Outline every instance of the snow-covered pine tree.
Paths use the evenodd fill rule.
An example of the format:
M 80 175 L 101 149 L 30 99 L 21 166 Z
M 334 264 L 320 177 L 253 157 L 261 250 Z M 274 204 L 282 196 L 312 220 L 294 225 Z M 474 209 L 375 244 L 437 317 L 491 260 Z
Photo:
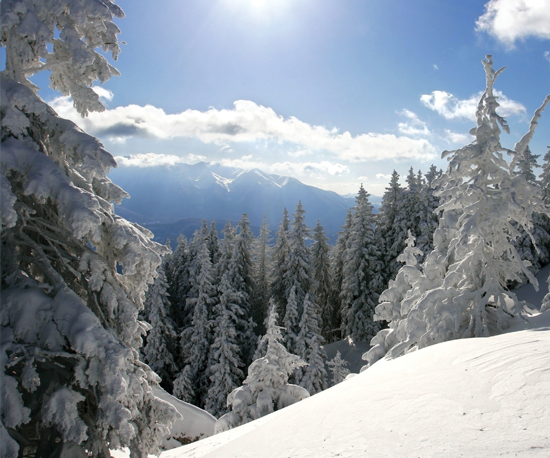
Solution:
M 276 242 L 273 251 L 273 279 L 271 289 L 271 295 L 274 299 L 278 309 L 277 314 L 283 319 L 286 313 L 286 302 L 287 294 L 286 275 L 287 260 L 289 253 L 289 240 L 288 242 L 290 222 L 287 209 L 285 207 L 283 218 L 279 225 L 276 235 Z
M 335 357 L 327 362 L 327 364 L 332 375 L 332 386 L 342 382 L 350 373 L 349 369 L 346 368 L 348 362 L 342 359 L 340 351 L 337 351 Z
M 309 236 L 309 230 L 305 223 L 305 212 L 302 206 L 301 202 L 299 202 L 296 209 L 291 226 L 291 230 L 288 237 L 288 254 L 284 270 L 284 281 L 287 289 L 285 292 L 286 310 L 284 318 L 284 322 L 286 329 L 286 339 L 285 344 L 287 348 L 291 353 L 298 354 L 296 338 L 300 331 L 300 322 L 302 314 L 304 301 L 307 295 L 312 294 L 316 287 L 316 284 L 312 274 L 312 263 L 309 250 L 306 245 L 306 240 Z M 293 293 L 295 300 L 290 310 L 290 298 Z
M 321 322 L 319 306 L 310 300 L 308 293 L 303 301 L 303 309 L 300 324 L 300 329 L 297 341 L 298 354 L 308 365 L 297 370 L 295 374 L 296 383 L 304 388 L 312 395 L 322 391 L 327 388 L 327 374 L 325 368 L 326 354 L 322 346 L 324 340 L 320 333 L 320 326 Z
M 420 206 L 420 212 L 418 232 L 416 238 L 416 242 L 417 248 L 421 250 L 423 254 L 418 262 L 423 262 L 425 258 L 433 249 L 433 235 L 439 224 L 439 216 L 436 210 L 439 206 L 439 198 L 434 194 L 435 190 L 435 180 L 443 174 L 442 169 L 438 170 L 436 166 L 432 165 L 425 176 L 425 180 L 419 192 L 420 196 L 419 202 Z
M 208 248 L 210 255 L 212 267 L 213 266 L 214 270 L 220 259 L 221 255 L 221 248 L 218 235 L 217 229 L 214 221 L 212 221 L 210 227 L 208 239 Z
M 347 213 L 345 223 L 342 227 L 343 230 L 339 233 L 336 243 L 330 253 L 331 290 L 331 302 L 333 305 L 333 313 L 332 322 L 334 327 L 329 336 L 325 336 L 326 341 L 329 343 L 339 340 L 341 336 L 341 324 L 342 320 L 341 313 L 342 301 L 340 293 L 342 289 L 343 275 L 344 255 L 348 238 L 349 238 L 353 213 L 351 208 Z
M 207 393 L 205 403 L 205 409 L 213 415 L 219 417 L 228 412 L 227 401 L 228 394 L 243 383 L 244 375 L 242 369 L 244 365 L 241 358 L 241 350 L 237 333 L 239 317 L 243 313 L 238 310 L 232 295 L 234 291 L 228 283 L 228 276 L 226 273 L 222 278 L 218 286 L 219 300 L 213 310 L 212 317 L 213 340 L 209 352 L 208 365 L 210 376 L 210 386 Z
M 177 414 L 169 405 L 154 397 L 151 387 L 159 378 L 139 360 L 138 350 L 147 326 L 137 320 L 147 286 L 153 279 L 164 248 L 150 240 L 152 233 L 115 215 L 112 202 L 119 203 L 127 194 L 108 179 L 107 172 L 117 164 L 99 141 L 85 133 L 70 121 L 62 119 L 36 95 L 37 87 L 26 78 L 42 70 L 50 70 L 50 86 L 72 97 L 77 111 L 83 115 L 104 109 L 91 86 L 98 77 L 102 82 L 119 73 L 94 49 L 101 47 L 116 59 L 120 50 L 117 38 L 119 30 L 111 19 L 124 16 L 122 10 L 110 1 L 81 0 L 76 4 L 5 0 L 1 2 L 1 44 L 5 47 L 6 65 L 1 76 L 1 150 L 2 249 L 1 322 L 2 348 L 0 452 L 3 458 L 70 456 L 110 457 L 109 449 L 128 445 L 134 458 L 159 453 L 159 443 Z
M 330 247 L 328 243 L 328 239 L 320 222 L 318 221 L 316 226 L 313 231 L 313 237 L 314 243 L 311 247 L 311 254 L 313 261 L 313 276 L 317 285 L 315 292 L 316 302 L 319 306 L 321 319 L 321 335 L 326 339 L 333 336 L 335 328 L 339 326 L 334 321 L 335 312 L 334 311 L 333 294 L 331 288 L 332 284 L 330 272 Z
M 376 232 L 375 237 L 379 242 L 382 255 L 383 265 L 383 275 L 385 283 L 391 279 L 395 278 L 399 265 L 397 258 L 403 249 L 406 231 L 403 233 L 403 226 L 400 221 L 400 214 L 402 207 L 405 191 L 401 186 L 399 182 L 399 174 L 394 170 L 391 177 L 389 185 L 385 190 L 379 212 L 376 216 Z
M 253 246 L 254 273 L 255 283 L 254 300 L 252 310 L 252 317 L 256 325 L 255 330 L 257 335 L 265 335 L 265 322 L 267 318 L 267 310 L 270 296 L 271 282 L 271 246 L 269 245 L 270 237 L 270 232 L 265 215 L 259 232 Z
M 233 289 L 230 301 L 235 308 L 232 312 L 237 315 L 238 321 L 236 325 L 237 333 L 237 342 L 241 351 L 241 357 L 246 368 L 252 361 L 252 357 L 256 348 L 257 340 L 254 330 L 254 322 L 251 316 L 251 312 L 253 299 L 253 294 L 255 290 L 255 284 L 252 259 L 252 245 L 254 240 L 254 236 L 250 228 L 250 223 L 246 214 L 243 214 L 241 219 L 237 227 L 238 232 L 235 238 L 232 256 L 228 267 L 227 274 L 228 285 Z
M 171 315 L 175 322 L 178 331 L 190 325 L 191 318 L 186 309 L 186 300 L 190 290 L 191 286 L 189 275 L 189 259 L 187 247 L 187 241 L 184 235 L 179 235 L 176 248 L 170 257 L 170 260 L 167 266 L 166 273 L 169 298 L 171 306 Z
M 513 173 L 516 164 L 533 136 L 539 118 L 550 99 L 549 94 L 540 108 L 536 110 L 528 131 L 515 146 L 513 151 L 502 147 L 500 143 L 500 128 L 509 131 L 506 121 L 496 111 L 499 105 L 493 91 L 494 82 L 504 69 L 493 71 L 491 55 L 482 61 L 486 75 L 486 89 L 480 100 L 476 114 L 477 126 L 469 132 L 476 138 L 472 143 L 458 150 L 443 153 L 449 160 L 448 171 L 440 178 L 441 186 L 438 194 L 442 200 L 440 225 L 434 236 L 434 250 L 427 257 L 422 267 L 423 272 L 405 295 L 400 308 L 401 318 L 390 324 L 390 329 L 381 331 L 372 342 L 373 346 L 379 345 L 387 355 L 394 357 L 415 349 L 457 338 L 487 336 L 500 331 L 505 327 L 511 315 L 522 314 L 521 306 L 514 293 L 508 290 L 507 283 L 518 280 L 523 272 L 535 286 L 536 280 L 521 259 L 511 242 L 519 233 L 512 225 L 514 221 L 529 232 L 532 226 L 531 217 L 533 212 L 544 211 L 540 188 L 526 180 L 523 175 Z M 505 161 L 502 152 L 508 152 L 512 157 L 510 164 Z M 380 354 L 371 360 L 379 359 Z
M 224 415 L 216 422 L 215 429 L 216 433 L 224 431 L 264 416 L 308 397 L 309 393 L 302 387 L 288 383 L 289 376 L 297 369 L 307 364 L 297 356 L 289 353 L 282 343 L 282 336 L 281 329 L 278 324 L 277 308 L 273 298 L 270 303 L 266 336 L 264 338 L 267 342 L 267 351 L 265 356 L 254 361 L 248 369 L 248 376 L 244 381 L 242 386 L 232 391 L 227 398 L 227 405 L 231 407 L 231 412 Z
M 530 270 L 535 276 L 540 270 L 540 269 L 550 261 L 550 235 L 548 232 L 550 229 L 550 219 L 546 214 L 534 213 L 532 218 L 533 220 L 533 226 L 529 235 L 523 228 L 518 228 L 520 235 L 512 242 L 516 248 L 522 260 L 531 262 Z M 537 159 L 541 155 L 533 155 L 528 145 L 517 162 L 517 169 L 514 173 L 522 174 L 527 181 L 536 185 L 541 185 L 534 172 L 534 167 L 538 167 Z
M 151 328 L 146 337 L 146 343 L 143 349 L 144 360 L 161 379 L 160 385 L 168 392 L 172 394 L 174 380 L 179 372 L 177 361 L 179 355 L 178 335 L 175 324 L 170 315 L 170 303 L 167 292 L 168 286 L 162 265 L 157 268 L 157 276 L 147 292 L 144 306 L 146 321 L 150 324 Z
M 192 311 L 192 319 L 189 327 L 185 328 L 181 334 L 181 349 L 185 366 L 178 376 L 178 380 L 174 381 L 174 395 L 183 400 L 191 403 L 200 407 L 204 407 L 204 399 L 210 384 L 209 375 L 207 368 L 209 350 L 212 340 L 212 332 L 210 320 L 213 308 L 216 303 L 217 298 L 209 252 L 207 246 L 207 239 L 202 238 L 202 245 L 196 246 L 197 250 L 190 269 L 192 284 L 187 300 L 186 308 Z
M 380 328 L 380 324 L 373 320 L 374 310 L 378 301 L 379 294 L 383 288 L 381 254 L 375 242 L 373 207 L 368 199 L 369 195 L 361 184 L 356 201 L 356 205 L 344 254 L 342 292 L 341 290 L 342 306 L 342 337 L 348 336 L 355 340 L 367 341 L 374 337 Z
M 399 256 L 398 261 L 404 263 L 398 272 L 394 280 L 390 280 L 388 287 L 380 296 L 378 305 L 375 310 L 374 320 L 385 321 L 389 323 L 389 328 L 380 330 L 376 336 L 371 340 L 371 349 L 366 353 L 364 357 L 371 365 L 379 359 L 383 357 L 390 348 L 398 342 L 397 334 L 399 333 L 399 329 L 394 329 L 406 315 L 407 310 L 406 308 L 407 304 L 405 300 L 407 294 L 419 280 L 422 274 L 418 266 L 418 258 L 422 257 L 422 251 L 415 246 L 415 238 L 409 230 L 405 248 L 403 253 Z
M 225 226 L 222 231 L 223 237 L 221 244 L 221 253 L 220 258 L 218 264 L 216 268 L 216 272 L 217 278 L 221 279 L 223 275 L 226 271 L 229 265 L 233 252 L 234 248 L 234 244 L 236 233 L 235 228 L 232 227 L 229 221 L 227 221 Z

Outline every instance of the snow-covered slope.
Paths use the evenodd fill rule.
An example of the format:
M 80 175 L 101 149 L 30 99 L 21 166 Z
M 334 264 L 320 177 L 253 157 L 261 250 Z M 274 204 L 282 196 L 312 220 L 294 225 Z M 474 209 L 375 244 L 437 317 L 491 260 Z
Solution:
M 367 371 L 330 389 L 260 420 L 193 444 L 163 453 L 161 458 L 236 457 L 372 457 L 472 457 L 521 456 L 550 457 L 550 312 L 532 318 L 529 324 L 520 322 L 517 326 L 527 328 L 493 337 L 453 341 L 433 346 L 392 361 L 380 361 Z

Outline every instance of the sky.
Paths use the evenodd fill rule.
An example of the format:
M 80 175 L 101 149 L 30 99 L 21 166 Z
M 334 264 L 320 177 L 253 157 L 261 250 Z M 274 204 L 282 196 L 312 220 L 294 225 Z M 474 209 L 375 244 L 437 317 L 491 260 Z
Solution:
M 155 2 L 119 0 L 127 17 L 116 21 L 121 30 L 122 51 L 115 65 L 122 74 L 97 88 L 107 109 L 82 120 L 73 110 L 71 101 L 45 89 L 40 93 L 63 117 L 68 117 L 102 140 L 122 168 L 204 161 L 292 176 L 306 183 L 343 194 L 355 194 L 362 182 L 370 194 L 381 196 L 394 169 L 400 174 L 402 184 L 410 167 L 426 172 L 432 164 L 446 168 L 441 152 L 458 148 L 473 140 L 468 131 L 475 126 L 475 108 L 486 83 L 481 59 L 492 53 L 495 69 L 506 67 L 496 83 L 502 115 L 506 116 L 512 132 L 501 136 L 502 145 L 511 148 L 527 130 L 530 118 L 550 91 L 550 0 L 415 0 L 159 0 Z M 543 157 L 550 142 L 550 110 L 546 110 L 530 149 Z M 38 83 L 44 89 L 48 81 Z

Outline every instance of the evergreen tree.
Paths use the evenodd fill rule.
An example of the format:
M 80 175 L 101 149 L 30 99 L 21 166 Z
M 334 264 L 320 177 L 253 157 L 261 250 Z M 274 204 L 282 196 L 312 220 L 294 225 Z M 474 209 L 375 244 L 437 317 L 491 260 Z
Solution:
M 290 222 L 287 209 L 285 207 L 283 218 L 279 225 L 276 235 L 276 241 L 273 252 L 273 268 L 274 276 L 271 289 L 271 294 L 274 299 L 278 309 L 278 315 L 282 318 L 284 318 L 286 311 L 287 287 L 286 282 L 286 277 L 287 259 L 289 255 L 289 243 L 288 239 Z
M 540 269 L 550 261 L 550 254 L 549 250 L 550 246 L 550 220 L 546 214 L 534 213 L 532 218 L 533 220 L 533 226 L 529 234 L 522 228 L 515 224 L 514 225 L 520 234 L 513 242 L 522 260 L 525 260 L 531 263 L 530 270 L 535 276 L 540 270 Z M 521 175 L 529 182 L 538 186 L 540 184 L 533 170 L 534 167 L 538 167 L 537 163 L 537 159 L 541 155 L 533 155 L 528 145 L 524 152 L 519 158 L 517 162 L 516 173 Z
M 309 230 L 305 223 L 304 211 L 300 201 L 294 214 L 288 241 L 289 246 L 288 257 L 284 269 L 284 281 L 286 285 L 285 298 L 287 302 L 284 320 L 287 335 L 286 346 L 290 352 L 297 353 L 297 346 L 296 337 L 299 333 L 300 320 L 303 309 L 303 304 L 307 294 L 313 293 L 316 286 L 315 280 L 312 275 L 312 265 L 310 253 L 306 245 L 306 240 L 309 236 Z M 292 294 L 295 296 L 295 305 L 296 309 L 289 310 L 290 304 L 290 298 Z
M 193 311 L 191 325 L 183 330 L 181 336 L 181 347 L 185 363 L 184 371 L 180 376 L 186 375 L 186 382 L 179 381 L 174 383 L 174 395 L 183 400 L 191 403 L 200 407 L 204 406 L 204 399 L 209 386 L 209 372 L 207 368 L 209 349 L 212 339 L 212 332 L 210 321 L 212 310 L 216 302 L 216 290 L 213 284 L 212 268 L 206 239 L 202 239 L 202 245 L 198 246 L 191 268 L 194 274 L 192 286 L 187 301 L 187 308 Z M 182 387 L 191 385 L 192 391 L 183 392 Z
M 160 385 L 168 392 L 172 394 L 173 386 L 173 381 L 179 372 L 179 368 L 176 362 L 176 355 L 178 354 L 177 335 L 176 326 L 170 315 L 170 304 L 167 291 L 168 287 L 162 265 L 157 268 L 157 276 L 153 284 L 147 292 L 144 307 L 144 313 L 146 321 L 150 324 L 151 328 L 147 335 L 146 343 L 143 349 L 144 360 L 161 379 Z
M 255 330 L 257 335 L 261 335 L 265 334 L 265 321 L 267 317 L 267 309 L 269 301 L 271 285 L 270 281 L 271 277 L 271 247 L 269 246 L 270 232 L 264 215 L 264 217 L 259 235 L 255 242 L 253 247 L 254 259 L 254 272 L 255 284 L 254 299 L 252 311 L 252 317 L 256 325 Z
M 182 329 L 190 325 L 191 317 L 187 312 L 186 305 L 186 301 L 191 285 L 189 274 L 189 257 L 187 249 L 187 240 L 182 234 L 178 238 L 178 244 L 171 256 L 166 271 L 167 274 L 168 292 L 171 305 L 171 314 L 176 324 L 177 329 Z
M 333 305 L 333 316 L 331 321 L 334 327 L 330 335 L 325 337 L 328 343 L 336 341 L 340 338 L 342 317 L 341 315 L 342 303 L 341 294 L 343 279 L 344 256 L 346 248 L 346 243 L 349 238 L 352 222 L 352 209 L 348 209 L 346 220 L 341 232 L 339 233 L 335 247 L 331 250 L 330 257 L 331 287 L 331 302 Z
M 221 279 L 223 275 L 227 270 L 231 259 L 233 254 L 235 238 L 236 234 L 235 228 L 232 227 L 228 220 L 222 232 L 224 236 L 221 245 L 221 253 L 219 261 L 216 270 L 217 278 Z
M 328 244 L 328 239 L 319 220 L 313 232 L 313 237 L 314 243 L 311 248 L 311 253 L 313 260 L 313 274 L 317 287 L 315 291 L 316 301 L 320 308 L 321 322 L 321 333 L 326 341 L 333 336 L 334 330 L 338 325 L 334 321 L 334 304 L 332 301 L 333 296 L 331 288 L 332 284 L 330 272 L 330 247 Z
M 308 365 L 296 371 L 296 383 L 304 388 L 312 395 L 324 390 L 327 386 L 325 364 L 326 358 L 326 354 L 322 346 L 324 340 L 320 334 L 320 313 L 318 305 L 311 301 L 308 294 L 304 299 L 302 316 L 300 322 L 300 331 L 298 337 L 298 354 Z
M 437 180 L 442 174 L 442 169 L 438 170 L 433 164 L 425 176 L 425 181 L 420 190 L 420 211 L 419 225 L 416 238 L 417 247 L 422 251 L 422 255 L 418 262 L 423 262 L 425 258 L 433 249 L 433 235 L 439 224 L 439 216 L 437 210 L 439 206 L 439 199 L 435 194 L 437 184 Z
M 327 366 L 328 365 L 332 375 L 332 384 L 333 386 L 344 381 L 347 376 L 348 376 L 350 372 L 345 366 L 348 365 L 347 361 L 343 360 L 339 351 L 337 351 L 335 357 L 331 360 L 327 362 Z
M 309 393 L 304 388 L 288 383 L 289 376 L 298 368 L 307 364 L 297 356 L 289 353 L 282 343 L 281 328 L 277 325 L 278 319 L 275 302 L 271 299 L 268 319 L 267 332 L 264 338 L 267 342 L 267 351 L 265 356 L 254 361 L 248 369 L 248 376 L 244 381 L 242 386 L 232 391 L 227 398 L 227 404 L 231 406 L 231 411 L 220 418 L 215 425 L 215 433 L 224 431 L 264 416 L 308 397 Z
M 212 221 L 210 227 L 208 238 L 208 248 L 210 255 L 211 263 L 214 268 L 217 265 L 221 257 L 221 247 L 219 241 L 217 229 L 214 221 Z
M 383 330 L 371 343 L 382 351 L 370 359 L 377 360 L 384 353 L 395 357 L 412 350 L 452 339 L 485 336 L 501 331 L 507 324 L 511 315 L 521 315 L 523 311 L 517 297 L 506 287 L 509 282 L 519 280 L 522 273 L 536 286 L 536 280 L 521 259 L 511 242 L 518 234 L 512 222 L 529 232 L 532 226 L 531 217 L 533 212 L 544 210 L 540 190 L 535 184 L 528 182 L 522 174 L 513 174 L 517 162 L 532 138 L 539 118 L 550 99 L 550 94 L 532 118 L 529 130 L 511 151 L 500 146 L 500 128 L 509 131 L 506 121 L 495 112 L 499 105 L 493 93 L 493 83 L 502 70 L 495 72 L 492 67 L 492 57 L 488 56 L 483 62 L 486 74 L 486 89 L 480 100 L 476 116 L 478 126 L 470 131 L 475 138 L 474 142 L 458 150 L 443 153 L 449 160 L 449 169 L 441 178 L 442 185 L 438 194 L 442 200 L 440 225 L 434 236 L 434 249 L 427 257 L 422 267 L 422 273 L 413 283 L 400 304 L 401 317 L 391 323 L 389 330 Z M 511 163 L 507 163 L 503 158 L 502 151 L 512 154 Z
M 214 308 L 211 325 L 213 329 L 213 341 L 209 353 L 208 364 L 211 383 L 205 400 L 205 409 L 213 415 L 218 417 L 228 412 L 227 403 L 227 395 L 241 384 L 245 376 L 241 369 L 244 365 L 240 356 L 239 340 L 237 336 L 238 318 L 242 314 L 240 310 L 235 310 L 235 302 L 231 296 L 232 290 L 228 283 L 228 275 L 224 275 L 219 286 L 220 295 L 218 304 Z
M 379 211 L 376 217 L 376 238 L 379 242 L 383 258 L 383 275 L 385 283 L 390 279 L 394 278 L 399 266 L 397 258 L 403 249 L 404 239 L 404 228 L 400 221 L 403 201 L 405 192 L 399 182 L 399 174 L 394 170 L 392 174 L 390 182 L 384 193 Z
M 374 312 L 383 283 L 381 272 L 381 255 L 375 243 L 373 208 L 368 199 L 369 195 L 361 185 L 356 201 L 356 205 L 344 254 L 343 277 L 341 296 L 342 300 L 342 321 L 343 337 L 349 336 L 355 340 L 366 341 L 374 337 L 380 328 L 380 324 L 373 321 Z
M 110 457 L 109 448 L 129 447 L 133 457 L 145 458 L 148 453 L 159 453 L 159 444 L 176 415 L 174 410 L 154 396 L 150 386 L 159 379 L 138 357 L 146 327 L 138 319 L 147 287 L 152 281 L 165 248 L 151 241 L 152 233 L 115 215 L 112 202 L 119 204 L 127 195 L 106 176 L 116 162 L 100 142 L 57 114 L 35 94 L 39 89 L 26 77 L 47 69 L 50 73 L 50 87 L 72 97 L 76 110 L 83 115 L 104 109 L 91 86 L 97 78 L 103 82 L 118 73 L 95 48 L 101 47 L 115 59 L 120 51 L 114 17 L 123 17 L 123 11 L 110 1 L 83 0 L 61 9 L 42 2 L 1 1 L 1 43 L 5 48 L 5 66 L 1 78 L 1 197 L 2 201 L 1 262 L 2 346 L 0 456 L 14 458 L 32 453 L 34 457 L 75 456 Z

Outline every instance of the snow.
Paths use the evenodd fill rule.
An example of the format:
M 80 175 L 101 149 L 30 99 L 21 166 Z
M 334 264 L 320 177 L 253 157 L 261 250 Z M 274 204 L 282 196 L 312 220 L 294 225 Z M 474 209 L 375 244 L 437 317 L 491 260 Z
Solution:
M 381 360 L 364 372 L 325 391 L 253 422 L 193 444 L 161 453 L 161 458 L 302 457 L 321 458 L 325 457 L 402 456 L 440 457 L 469 456 L 513 456 L 548 457 L 550 449 L 550 311 L 542 314 L 535 313 L 525 321 L 518 319 L 509 332 L 492 337 L 455 340 L 428 347 L 393 360 Z M 519 299 L 539 304 L 547 289 L 546 283 L 541 281 L 541 291 L 537 292 L 529 285 L 518 291 Z M 546 267 L 539 275 L 540 280 L 545 279 L 550 267 Z
M 167 450 L 180 446 L 180 442 L 176 441 L 173 437 L 187 437 L 191 438 L 202 437 L 208 437 L 213 435 L 216 418 L 211 415 L 207 412 L 195 406 L 182 401 L 171 395 L 159 387 L 153 387 L 153 392 L 155 396 L 173 405 L 181 416 L 171 427 L 170 436 L 165 438 L 162 445 Z M 113 458 L 129 458 L 129 450 L 125 448 L 118 450 L 111 450 L 111 454 Z

